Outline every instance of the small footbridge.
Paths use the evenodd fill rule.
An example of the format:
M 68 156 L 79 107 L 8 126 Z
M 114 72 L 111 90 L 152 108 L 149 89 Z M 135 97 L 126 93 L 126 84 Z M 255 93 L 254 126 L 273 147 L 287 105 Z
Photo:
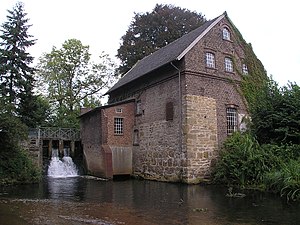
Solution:
M 47 158 L 51 158 L 53 149 L 57 149 L 60 156 L 66 155 L 67 154 L 71 156 L 75 156 L 79 152 L 81 151 L 80 142 L 80 132 L 78 129 L 72 128 L 47 127 L 40 127 L 38 128 L 31 128 L 29 131 L 29 140 L 27 148 L 28 148 L 30 154 L 34 160 L 39 166 L 43 166 L 43 159 Z

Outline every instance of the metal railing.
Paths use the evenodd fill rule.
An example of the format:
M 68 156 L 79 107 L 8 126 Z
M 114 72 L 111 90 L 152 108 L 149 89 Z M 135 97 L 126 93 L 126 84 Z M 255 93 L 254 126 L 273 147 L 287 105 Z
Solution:
M 29 136 L 30 138 L 47 139 L 54 139 L 73 140 L 80 140 L 80 132 L 78 129 L 72 128 L 66 128 L 48 127 L 42 127 L 38 128 L 31 128 L 29 131 Z

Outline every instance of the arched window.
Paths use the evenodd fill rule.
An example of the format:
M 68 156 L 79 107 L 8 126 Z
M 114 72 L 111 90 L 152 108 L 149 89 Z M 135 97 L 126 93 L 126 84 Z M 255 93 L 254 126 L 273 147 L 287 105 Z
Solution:
M 228 29 L 227 28 L 223 28 L 223 39 L 226 40 L 231 40 L 230 35 L 230 33 Z

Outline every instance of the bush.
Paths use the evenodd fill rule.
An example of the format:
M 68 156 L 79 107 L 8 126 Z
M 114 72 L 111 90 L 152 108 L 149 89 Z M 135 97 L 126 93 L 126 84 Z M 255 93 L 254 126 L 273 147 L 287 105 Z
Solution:
M 14 184 L 19 183 L 32 183 L 37 182 L 40 180 L 41 176 L 41 171 L 34 165 L 32 161 L 24 150 L 18 149 L 16 150 L 15 150 L 13 154 L 7 154 L 1 155 L 0 160 L 0 185 Z
M 217 163 L 213 172 L 213 178 L 214 182 L 243 187 L 247 187 L 251 186 L 262 187 L 269 191 L 280 193 L 281 196 L 286 196 L 288 200 L 300 200 L 300 146 L 293 144 L 285 144 L 279 145 L 271 144 L 259 145 L 255 138 L 249 134 L 244 134 L 236 133 L 226 140 L 221 151 L 219 160 Z
M 267 153 L 268 153 L 272 154 L 284 161 L 292 159 L 298 159 L 300 156 L 300 145 L 296 144 L 279 144 L 281 145 L 275 144 L 265 144 L 260 147 Z
M 244 134 L 236 133 L 229 138 L 228 138 L 224 145 L 220 155 L 220 158 L 216 166 L 213 174 L 214 176 L 214 181 L 220 183 L 228 183 L 243 186 L 261 183 L 264 178 L 264 174 L 266 171 L 270 171 L 273 167 L 277 165 L 277 161 L 274 165 L 274 161 L 270 162 L 270 158 L 271 156 L 261 149 L 257 141 L 249 134 Z
M 277 193 L 280 193 L 281 196 L 286 196 L 288 201 L 289 200 L 300 200 L 300 159 L 298 160 L 291 159 L 285 163 L 283 163 L 281 168 L 278 170 L 274 170 L 266 174 L 264 182 L 266 186 L 267 190 Z
M 33 163 L 26 152 L 20 148 L 20 141 L 25 140 L 27 136 L 27 132 L 26 127 L 17 117 L 3 110 L 0 114 L 0 144 L 1 142 L 0 151 L 0 184 L 28 183 L 35 182 L 39 180 L 41 176 L 41 172 Z

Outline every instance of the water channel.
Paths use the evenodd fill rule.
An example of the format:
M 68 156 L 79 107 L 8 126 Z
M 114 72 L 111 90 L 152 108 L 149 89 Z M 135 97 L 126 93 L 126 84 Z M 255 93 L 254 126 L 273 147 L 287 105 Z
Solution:
M 53 150 L 51 160 L 43 180 L 40 184 L 5 187 L 0 187 L 0 225 L 84 225 L 88 224 L 103 225 L 181 225 L 189 224 L 194 225 L 235 225 L 239 224 L 248 225 L 259 224 L 282 225 L 292 225 L 300 224 L 300 203 L 288 204 L 285 199 L 281 199 L 271 194 L 262 193 L 251 191 L 243 192 L 246 196 L 242 198 L 227 197 L 228 189 L 224 187 L 209 185 L 190 185 L 175 183 L 167 183 L 143 180 L 138 180 L 122 177 L 111 181 L 107 181 L 88 176 L 79 176 L 77 168 L 69 156 L 69 152 L 65 150 L 62 158 L 59 157 L 58 152 Z
M 64 178 L 46 177 L 40 184 L 5 187 L 0 188 L 0 225 L 27 225 L 35 224 L 68 225 L 99 224 L 103 225 L 124 224 L 134 225 L 175 224 L 245 224 L 300 224 L 300 204 L 287 204 L 284 200 L 269 194 L 265 194 L 254 192 L 247 192 L 245 198 L 226 198 L 227 188 L 216 186 L 188 185 L 129 179 L 110 181 L 105 181 L 83 176 Z

